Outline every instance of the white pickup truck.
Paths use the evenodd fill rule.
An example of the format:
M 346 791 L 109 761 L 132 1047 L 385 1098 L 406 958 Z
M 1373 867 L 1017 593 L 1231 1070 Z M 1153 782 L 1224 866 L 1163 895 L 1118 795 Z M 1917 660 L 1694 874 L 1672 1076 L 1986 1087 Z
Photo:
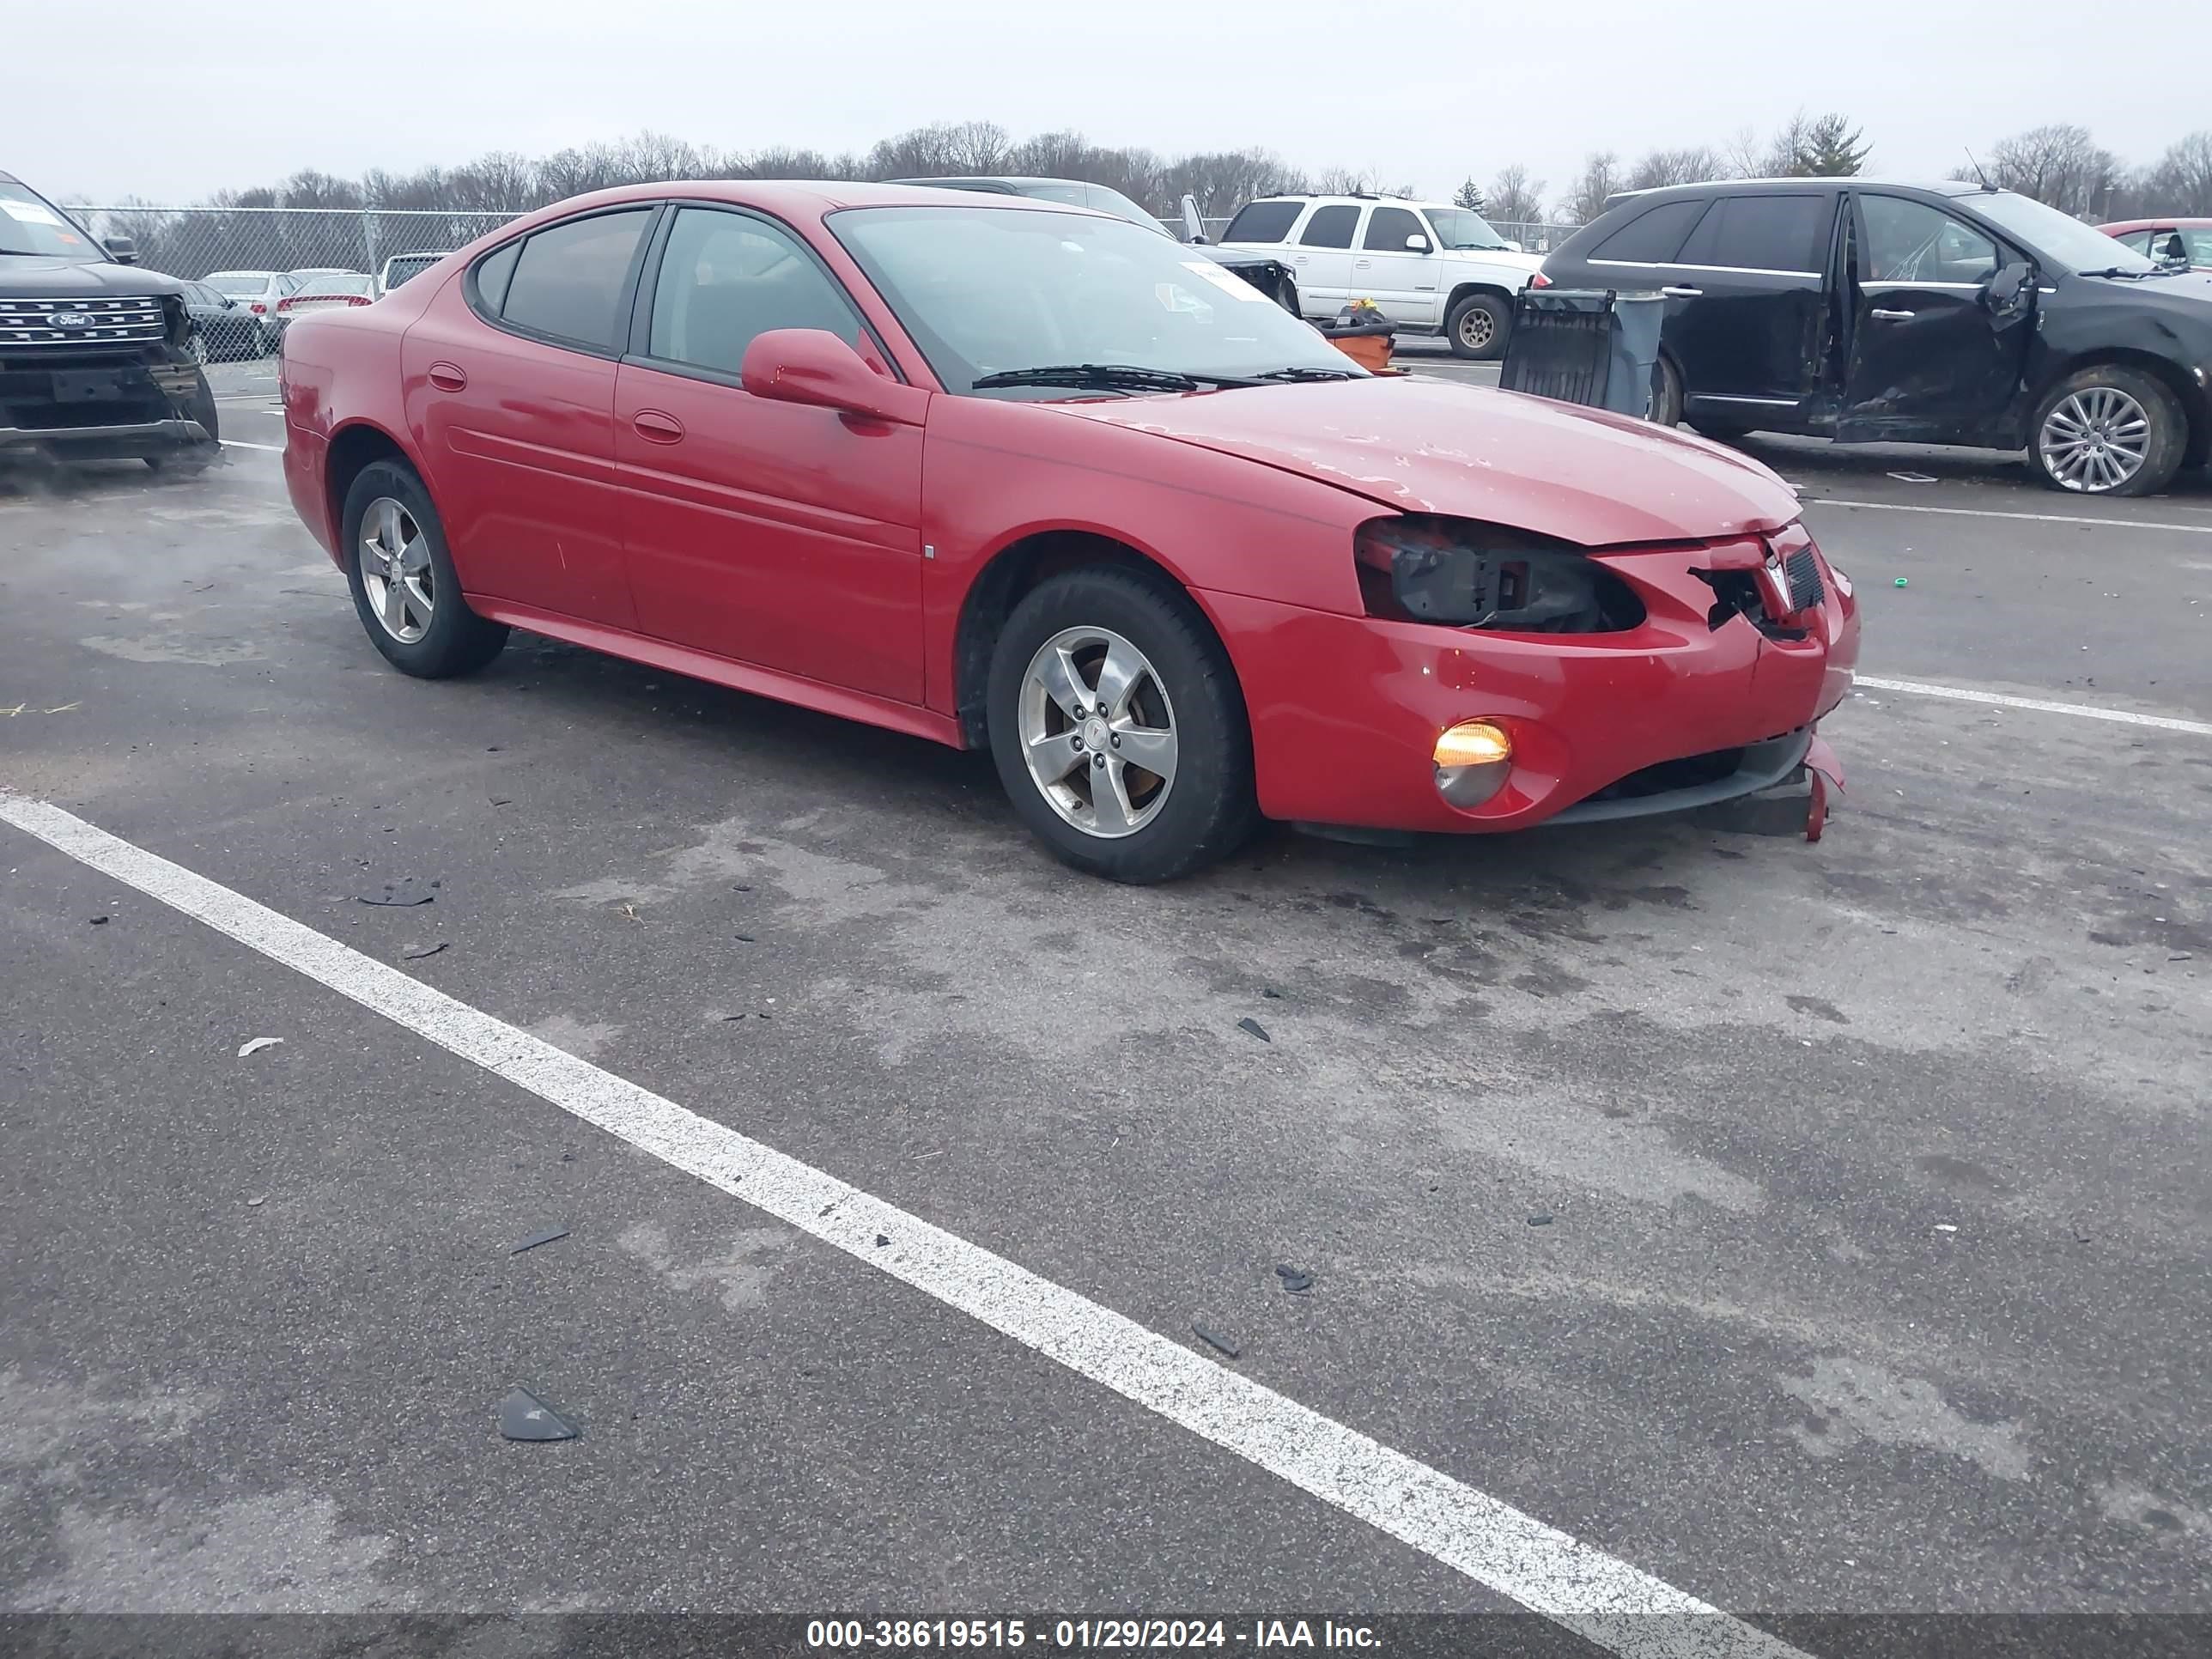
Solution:
M 1537 275 L 1543 261 L 1502 239 L 1478 213 L 1455 206 L 1377 197 L 1297 195 L 1257 198 L 1243 207 L 1219 240 L 1224 247 L 1266 249 L 1292 269 L 1304 313 L 1311 320 L 1328 320 L 1352 299 L 1371 299 L 1401 332 L 1445 336 L 1455 355 L 1477 360 L 1501 357 L 1512 323 L 1513 297 Z

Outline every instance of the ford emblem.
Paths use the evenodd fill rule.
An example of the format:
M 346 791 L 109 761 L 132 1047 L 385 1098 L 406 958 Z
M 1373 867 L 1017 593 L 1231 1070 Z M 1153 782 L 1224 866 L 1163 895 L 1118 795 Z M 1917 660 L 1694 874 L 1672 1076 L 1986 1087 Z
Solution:
M 94 326 L 96 319 L 90 314 L 81 311 L 68 310 L 52 313 L 49 318 L 50 325 L 57 329 L 81 329 Z

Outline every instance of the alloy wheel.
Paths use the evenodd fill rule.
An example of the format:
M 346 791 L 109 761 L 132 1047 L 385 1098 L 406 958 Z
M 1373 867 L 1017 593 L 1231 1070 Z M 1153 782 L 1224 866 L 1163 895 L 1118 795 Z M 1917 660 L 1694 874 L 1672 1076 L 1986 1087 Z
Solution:
M 2050 410 L 2038 437 L 2039 453 L 2050 476 L 2064 489 L 2082 493 L 2106 493 L 2129 483 L 2143 466 L 2151 440 L 2148 414 L 2134 397 L 2112 386 L 2091 386 L 2068 395 Z
M 1480 305 L 1469 307 L 1462 315 L 1458 326 L 1462 343 L 1471 350 L 1480 351 L 1490 344 L 1495 334 L 1495 322 L 1490 313 Z
M 434 603 L 434 579 L 428 544 L 421 526 L 405 504 L 387 495 L 372 500 L 362 516 L 359 556 L 361 577 L 369 605 L 387 633 L 398 642 L 410 644 L 421 641 L 429 629 Z
M 1102 839 L 1118 839 L 1137 833 L 1156 817 L 1174 785 L 1179 743 L 1171 702 L 1153 665 L 1129 640 L 1101 627 L 1077 627 L 1062 630 L 1040 646 L 1025 672 L 1020 694 L 1019 728 L 1030 776 L 1059 817 L 1083 833 Z

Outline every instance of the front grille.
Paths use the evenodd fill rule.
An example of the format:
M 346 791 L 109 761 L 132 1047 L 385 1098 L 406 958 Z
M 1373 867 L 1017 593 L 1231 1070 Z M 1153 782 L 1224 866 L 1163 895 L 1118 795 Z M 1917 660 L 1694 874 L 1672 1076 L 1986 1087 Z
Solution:
M 1784 562 L 1784 572 L 1788 580 L 1795 614 L 1802 614 L 1820 605 L 1825 597 L 1825 590 L 1814 550 L 1809 542 L 1787 555 Z
M 38 351 L 158 343 L 166 337 L 168 323 L 162 300 L 155 296 L 128 296 L 82 300 L 0 298 L 0 349 L 32 349 Z

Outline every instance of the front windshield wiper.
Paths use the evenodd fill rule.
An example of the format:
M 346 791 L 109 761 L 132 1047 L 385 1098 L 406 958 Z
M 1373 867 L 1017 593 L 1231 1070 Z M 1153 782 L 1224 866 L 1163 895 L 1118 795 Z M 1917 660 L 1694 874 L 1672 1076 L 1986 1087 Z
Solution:
M 2081 271 L 2075 274 L 2082 276 L 2136 279 L 2148 276 L 2170 274 L 2160 269 L 2143 270 L 2126 269 L 2115 266 Z
M 971 382 L 973 390 L 1023 386 L 1067 386 L 1171 392 L 1197 391 L 1203 386 L 1238 386 L 1257 384 L 1248 378 L 1158 369 L 1139 365 L 1083 363 L 1042 366 L 994 372 Z
M 1255 380 L 1274 382 L 1338 381 L 1362 377 L 1352 371 L 1318 366 L 1297 365 L 1265 372 L 1254 377 Z

